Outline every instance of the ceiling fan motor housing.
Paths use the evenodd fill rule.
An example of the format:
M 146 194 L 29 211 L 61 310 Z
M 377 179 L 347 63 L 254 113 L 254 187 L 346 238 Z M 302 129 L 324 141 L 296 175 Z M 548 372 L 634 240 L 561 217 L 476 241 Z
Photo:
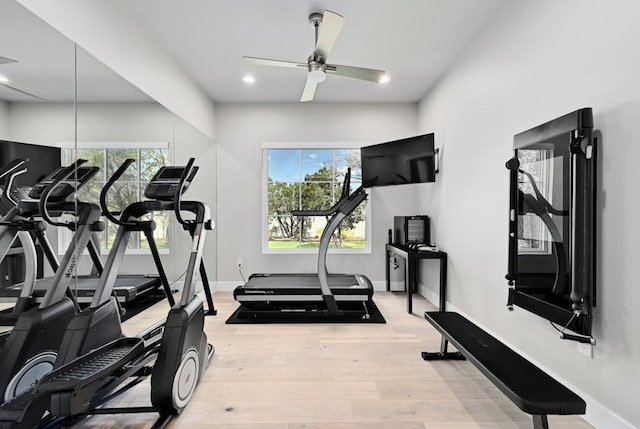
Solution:
M 325 59 L 320 55 L 315 53 L 308 58 L 308 77 L 317 83 L 323 82 L 326 78 L 326 70 Z

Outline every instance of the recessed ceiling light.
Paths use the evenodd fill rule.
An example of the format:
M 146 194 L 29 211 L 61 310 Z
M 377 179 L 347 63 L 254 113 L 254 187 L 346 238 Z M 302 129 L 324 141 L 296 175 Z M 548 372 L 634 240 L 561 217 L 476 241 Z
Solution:
M 385 84 L 383 83 L 388 83 L 390 81 L 390 77 L 388 75 L 384 75 L 380 78 L 379 83 Z
M 243 77 L 243 81 L 246 83 L 251 84 L 255 83 L 255 81 L 256 81 L 254 77 L 248 75 Z
M 9 81 L 9 79 L 4 76 L 0 75 L 0 83 L 8 83 Z

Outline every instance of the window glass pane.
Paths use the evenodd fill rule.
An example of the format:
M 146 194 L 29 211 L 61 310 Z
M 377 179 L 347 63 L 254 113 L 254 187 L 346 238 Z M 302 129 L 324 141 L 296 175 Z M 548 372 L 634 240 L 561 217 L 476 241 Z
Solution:
M 110 211 L 119 213 L 116 216 L 129 205 L 137 201 L 138 199 L 137 188 L 137 184 L 132 182 L 116 181 L 108 192 L 107 205 Z
M 344 182 L 344 175 L 346 174 L 347 168 L 351 167 L 351 181 L 357 180 L 361 182 L 361 174 L 360 151 L 359 149 L 346 149 L 344 150 L 334 150 L 335 167 L 337 171 L 336 180 L 340 182 Z
M 299 248 L 300 246 L 299 230 L 300 226 L 300 219 L 292 216 L 269 216 L 268 221 L 268 248 L 277 248 L 281 249 L 290 248 Z
M 126 159 L 138 159 L 138 150 L 134 149 L 108 149 L 106 156 L 106 172 L 107 178 L 110 178 Z M 126 181 L 137 181 L 137 163 L 132 163 L 120 178 L 119 180 Z
M 170 217 L 168 212 L 154 212 L 152 218 L 152 219 L 156 224 L 156 228 L 153 232 L 154 240 L 158 249 L 166 249 L 170 248 L 169 243 L 169 221 Z M 140 236 L 140 249 L 149 249 L 149 244 L 146 235 L 141 233 Z
M 105 181 L 104 165 L 106 150 L 86 149 L 79 149 L 72 153 L 73 157 L 73 161 L 79 159 L 83 159 L 87 160 L 86 166 L 95 166 L 100 167 L 100 171 L 96 176 L 98 180 Z
M 300 187 L 298 183 L 270 182 L 268 185 L 268 215 L 280 215 L 289 214 L 291 210 L 295 210 L 299 209 L 300 203 Z
M 303 183 L 301 186 L 301 210 L 321 210 L 330 208 L 334 202 L 333 184 L 331 182 L 325 183 L 318 182 L 314 183 Z
M 332 180 L 333 169 L 332 154 L 332 150 L 327 150 L 316 149 L 312 150 L 301 150 L 301 158 L 302 176 L 305 181 L 313 181 L 322 180 L 320 181 Z
M 151 180 L 160 167 L 165 166 L 170 164 L 169 159 L 169 153 L 168 149 L 141 149 L 139 158 L 140 164 L 140 180 L 147 182 Z
M 298 149 L 291 150 L 287 149 L 272 149 L 267 151 L 268 153 L 268 176 L 270 180 L 287 182 L 298 181 L 300 180 L 300 164 L 299 166 L 300 152 Z
M 73 161 L 79 159 L 83 159 L 87 160 L 86 166 L 95 166 L 100 167 L 100 171 L 92 178 L 78 191 L 77 196 L 80 201 L 98 203 L 100 193 L 105 182 L 103 168 L 105 157 L 105 150 L 78 150 L 74 155 Z
M 140 237 L 141 233 L 139 232 L 132 232 L 129 238 L 129 241 L 127 245 L 127 249 L 140 249 Z
M 302 247 L 305 248 L 318 248 L 323 230 L 325 227 L 328 219 L 322 216 L 320 217 L 304 217 L 302 228 L 303 232 Z
M 518 179 L 518 186 L 523 195 L 527 195 L 533 202 L 539 202 L 538 198 L 545 201 L 553 202 L 551 173 L 554 168 L 553 150 L 529 149 L 518 149 L 518 158 L 520 165 Z M 518 216 L 518 246 L 521 251 L 535 253 L 548 253 L 550 236 L 547 228 L 540 217 L 532 211 L 528 212 L 525 211 Z M 561 222 L 557 225 L 560 231 L 562 227 Z M 527 203 L 525 209 L 532 210 Z M 554 220 L 554 215 L 550 213 L 550 218 Z M 557 197 L 561 188 L 554 194 Z
M 334 235 L 337 236 L 335 242 L 337 247 L 346 248 L 353 248 L 364 249 L 366 246 L 366 231 L 365 202 L 360 205 L 355 211 L 345 218 Z

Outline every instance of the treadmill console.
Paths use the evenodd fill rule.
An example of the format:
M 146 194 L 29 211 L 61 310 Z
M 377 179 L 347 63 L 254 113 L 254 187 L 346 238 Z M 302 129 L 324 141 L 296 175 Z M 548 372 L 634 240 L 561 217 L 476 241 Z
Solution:
M 149 199 L 169 201 L 173 201 L 177 190 L 180 185 L 180 181 L 186 167 L 166 166 L 161 168 L 154 176 L 146 187 L 145 189 L 144 196 Z M 194 167 L 189 177 L 185 180 L 182 193 L 184 193 L 193 179 L 198 170 L 198 167 Z
M 92 177 L 96 175 L 100 168 L 98 167 L 81 166 L 69 177 L 60 181 L 56 187 L 52 191 L 49 196 L 49 201 L 63 201 L 87 183 Z M 54 182 L 64 176 L 66 167 L 61 167 L 34 186 L 28 193 L 28 197 L 32 199 L 40 199 L 46 188 Z

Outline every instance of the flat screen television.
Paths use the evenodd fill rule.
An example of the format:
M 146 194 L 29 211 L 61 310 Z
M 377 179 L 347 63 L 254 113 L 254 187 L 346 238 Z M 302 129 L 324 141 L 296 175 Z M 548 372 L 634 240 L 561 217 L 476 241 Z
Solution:
M 570 338 L 579 341 L 591 336 L 593 311 L 596 301 L 595 287 L 596 185 L 596 142 L 593 136 L 592 109 L 584 108 L 535 127 L 514 136 L 514 157 L 506 163 L 510 173 L 509 261 L 507 278 L 510 283 L 508 307 L 518 306 L 551 321 L 562 331 L 570 330 L 582 336 Z
M 14 182 L 14 187 L 31 187 L 61 166 L 61 152 L 60 148 L 40 145 L 0 140 L 0 165 L 4 165 L 17 158 L 26 158 L 30 161 L 26 164 L 27 171 L 16 178 Z
M 361 160 L 363 188 L 371 187 L 430 182 L 435 182 L 436 167 L 434 141 L 434 133 L 382 143 L 361 148 Z

